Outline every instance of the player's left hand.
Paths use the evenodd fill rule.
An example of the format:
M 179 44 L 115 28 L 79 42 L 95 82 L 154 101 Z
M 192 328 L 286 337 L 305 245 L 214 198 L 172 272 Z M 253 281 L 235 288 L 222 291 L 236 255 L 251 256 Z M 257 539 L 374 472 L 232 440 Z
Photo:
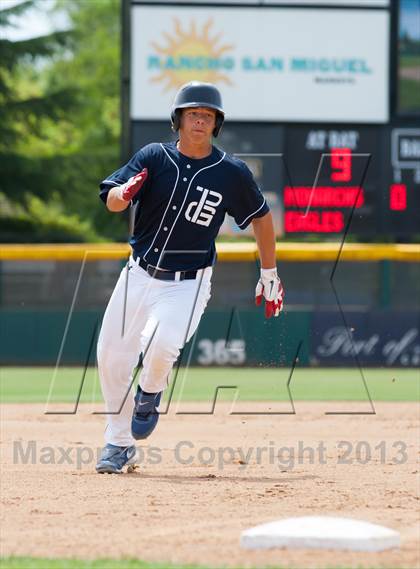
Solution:
M 277 268 L 271 269 L 261 269 L 261 276 L 256 286 L 255 295 L 255 301 L 257 306 L 261 306 L 263 296 L 265 300 L 265 314 L 266 318 L 270 318 L 272 316 L 277 317 L 283 309 L 283 304 L 284 290 L 280 279 L 277 274 Z

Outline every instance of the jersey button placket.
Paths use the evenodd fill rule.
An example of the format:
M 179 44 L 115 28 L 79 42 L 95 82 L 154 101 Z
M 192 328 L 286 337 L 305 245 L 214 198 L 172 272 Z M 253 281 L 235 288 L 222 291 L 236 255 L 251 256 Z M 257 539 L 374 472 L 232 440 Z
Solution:
M 160 236 L 161 242 L 161 249 L 162 251 L 165 244 L 169 229 L 170 226 L 173 227 L 176 218 L 178 214 L 176 213 L 178 209 L 177 205 L 173 204 L 165 219 L 163 220 L 165 224 L 162 228 L 163 232 Z M 182 177 L 183 182 L 188 182 L 188 177 Z M 157 246 L 154 250 L 154 252 L 158 252 Z M 191 168 L 191 166 L 187 164 L 187 168 Z M 177 190 L 179 191 L 180 187 L 178 184 Z M 185 190 L 181 190 L 181 194 L 183 194 Z

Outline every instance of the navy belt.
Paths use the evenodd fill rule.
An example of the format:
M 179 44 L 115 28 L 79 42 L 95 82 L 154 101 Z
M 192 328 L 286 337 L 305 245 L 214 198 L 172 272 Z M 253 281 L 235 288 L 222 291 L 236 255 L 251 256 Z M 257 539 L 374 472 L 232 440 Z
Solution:
M 196 279 L 198 271 L 197 270 L 183 271 L 177 271 L 175 272 L 159 269 L 154 266 L 149 264 L 142 258 L 137 255 L 133 252 L 133 258 L 134 262 L 144 269 L 151 277 L 161 280 L 171 281 L 175 281 L 190 280 Z

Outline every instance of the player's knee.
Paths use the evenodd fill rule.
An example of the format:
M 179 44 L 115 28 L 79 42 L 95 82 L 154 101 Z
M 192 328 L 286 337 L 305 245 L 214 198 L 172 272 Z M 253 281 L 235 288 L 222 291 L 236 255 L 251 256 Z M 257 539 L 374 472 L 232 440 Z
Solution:
M 100 368 L 106 366 L 107 364 L 107 353 L 106 348 L 105 350 L 103 346 L 98 345 L 97 352 L 97 359 L 98 365 Z
M 132 354 L 125 352 L 115 350 L 111 347 L 107 348 L 104 346 L 97 349 L 97 360 L 99 369 L 114 370 L 124 369 L 132 363 L 131 360 L 133 359 Z
M 157 335 L 154 339 L 150 348 L 150 355 L 152 359 L 158 358 L 159 359 L 166 362 L 174 362 L 178 356 L 182 347 L 182 340 L 180 339 L 178 334 L 166 331 L 166 333 Z
M 98 364 L 108 365 L 111 361 L 116 359 L 116 354 L 112 347 L 110 346 L 105 343 L 98 343 L 97 350 L 97 354 Z

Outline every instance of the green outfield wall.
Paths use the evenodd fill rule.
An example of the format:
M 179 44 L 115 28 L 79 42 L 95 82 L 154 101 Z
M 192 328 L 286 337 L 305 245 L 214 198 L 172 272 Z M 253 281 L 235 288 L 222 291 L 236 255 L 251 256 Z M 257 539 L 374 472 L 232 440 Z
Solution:
M 306 312 L 289 313 L 280 319 L 266 321 L 261 312 L 256 310 L 227 312 L 219 310 L 210 310 L 205 313 L 195 337 L 188 345 L 181 356 L 183 364 L 202 365 L 231 366 L 251 365 L 278 366 L 292 363 L 300 344 L 299 359 L 301 364 L 308 365 L 310 314 Z M 95 364 L 96 339 L 102 317 L 99 311 L 77 311 L 70 315 L 63 311 L 30 311 L 0 310 L 0 361 L 5 365 L 74 365 Z
M 208 309 L 202 318 L 198 331 L 180 356 L 180 363 L 184 365 L 205 366 L 217 366 L 290 367 L 295 364 L 301 366 L 356 366 L 420 367 L 420 318 L 418 312 L 383 310 L 341 312 L 337 310 L 319 311 L 288 310 L 276 319 L 265 320 L 261 310 L 255 309 L 245 310 L 235 309 L 229 310 Z M 34 365 L 71 366 L 95 365 L 97 337 L 103 312 L 95 310 L 75 311 L 71 313 L 64 311 L 7 310 L 1 309 L 0 314 L 0 361 L 2 365 L 30 366 Z

